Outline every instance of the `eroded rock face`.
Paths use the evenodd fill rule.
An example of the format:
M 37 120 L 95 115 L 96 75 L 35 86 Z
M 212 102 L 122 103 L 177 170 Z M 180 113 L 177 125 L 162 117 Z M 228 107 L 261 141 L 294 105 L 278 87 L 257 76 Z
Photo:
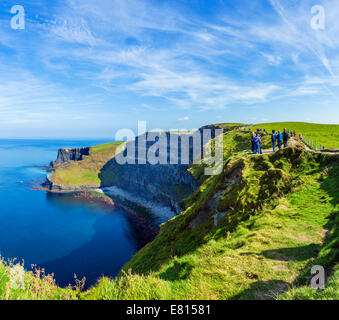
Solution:
M 218 211 L 219 202 L 223 194 L 227 192 L 233 185 L 238 183 L 242 177 L 242 172 L 244 168 L 244 163 L 241 161 L 239 161 L 229 169 L 225 174 L 223 182 L 225 183 L 223 189 L 218 191 L 214 195 L 198 212 L 194 218 L 190 223 L 189 226 L 192 231 L 198 227 L 213 213 L 214 224 L 216 228 L 220 223 L 221 223 L 223 219 L 228 213 L 228 211 L 224 211 L 222 212 Z
M 101 172 L 101 179 L 104 187 L 115 186 L 120 188 L 145 199 L 158 202 L 170 207 L 175 213 L 181 212 L 180 201 L 192 193 L 200 185 L 187 170 L 190 166 L 178 165 L 163 165 L 137 164 L 133 165 L 129 164 L 123 165 L 119 165 L 113 161 Z
M 181 201 L 192 193 L 198 188 L 200 184 L 188 170 L 192 162 L 198 159 L 202 152 L 203 146 L 207 141 L 203 134 L 203 129 L 210 129 L 210 136 L 206 139 L 215 138 L 216 134 L 216 130 L 220 127 L 204 127 L 196 131 L 188 132 L 170 132 L 155 133 L 148 132 L 127 143 L 121 154 L 126 159 L 127 163 L 123 164 L 117 163 L 119 157 L 117 156 L 106 164 L 99 175 L 103 187 L 115 186 L 149 200 L 158 202 L 170 207 L 175 213 L 180 213 L 183 208 L 181 205 Z M 154 150 L 155 144 L 160 152 L 155 154 L 159 159 L 159 164 L 151 164 L 154 160 L 154 152 L 152 157 L 152 150 Z M 129 154 L 128 150 L 133 150 Z M 142 152 L 145 148 L 146 152 Z
M 106 163 L 99 174 L 101 183 L 101 187 L 110 187 L 115 186 L 145 199 L 161 203 L 169 207 L 176 213 L 180 213 L 182 209 L 181 201 L 196 190 L 200 184 L 188 170 L 196 156 L 201 155 L 203 145 L 206 141 L 202 134 L 202 129 L 211 129 L 209 138 L 214 138 L 216 134 L 215 130 L 221 128 L 210 126 L 206 126 L 197 131 L 186 134 L 177 132 L 177 135 L 171 135 L 167 132 L 160 133 L 156 138 L 152 133 L 148 132 L 138 137 L 133 141 L 129 141 L 122 152 L 122 156 L 126 157 L 127 163 L 121 164 L 115 157 Z M 89 148 L 78 148 L 74 149 L 60 149 L 58 153 L 58 159 L 50 164 L 54 168 L 67 161 L 77 161 L 82 160 L 83 156 L 89 154 Z M 149 151 L 155 148 L 156 144 L 159 150 L 165 151 L 166 154 L 165 159 L 166 164 L 163 163 L 164 157 L 161 157 L 161 164 L 152 164 L 149 155 Z M 47 177 L 46 185 L 52 190 L 64 190 L 64 188 L 53 184 L 51 177 Z M 199 136 L 194 141 L 188 137 L 195 133 Z M 145 146 L 146 153 L 138 154 L 142 149 L 138 146 Z M 129 147 L 133 149 L 132 153 L 127 152 Z M 177 159 L 173 164 L 173 158 Z M 160 155 L 156 152 L 155 157 Z M 83 189 L 80 187 L 74 189 Z M 153 135 L 151 139 L 149 135 Z M 174 144 L 170 143 L 174 140 Z
M 84 148 L 62 148 L 58 150 L 58 153 L 57 160 L 50 163 L 51 168 L 55 168 L 61 164 L 66 162 L 69 161 L 77 161 L 82 160 L 84 155 L 89 155 L 89 150 L 90 150 L 89 146 Z
M 129 142 L 122 153 L 126 158 L 127 163 L 123 164 L 117 163 L 117 157 L 108 162 L 102 170 L 99 176 L 103 187 L 116 186 L 120 188 L 145 199 L 161 203 L 171 208 L 174 212 L 178 213 L 183 209 L 180 205 L 181 200 L 193 193 L 200 184 L 191 174 L 188 170 L 193 159 L 194 154 L 193 149 L 193 144 L 189 143 L 189 148 L 182 154 L 180 138 L 178 141 L 180 144 L 170 145 L 170 137 L 168 133 L 161 133 L 156 142 L 148 141 L 145 135 L 137 137 L 135 141 Z M 159 150 L 165 151 L 165 156 L 161 157 L 161 163 L 153 164 L 149 156 L 149 152 L 150 148 L 154 148 L 154 143 L 158 143 Z M 145 145 L 146 149 L 145 154 L 139 154 L 139 145 Z M 133 150 L 132 155 L 127 154 L 130 147 Z M 187 164 L 181 162 L 182 158 L 187 158 Z M 177 163 L 173 164 L 171 156 L 175 158 Z M 201 148 L 197 151 L 201 153 Z

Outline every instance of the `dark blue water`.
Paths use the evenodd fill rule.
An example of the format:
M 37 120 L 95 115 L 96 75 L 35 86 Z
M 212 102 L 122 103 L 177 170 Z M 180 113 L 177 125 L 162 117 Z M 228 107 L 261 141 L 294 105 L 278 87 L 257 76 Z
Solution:
M 29 186 L 36 181 L 42 181 L 47 173 L 44 169 L 31 166 L 39 166 L 48 165 L 51 160 L 55 160 L 59 147 L 79 147 L 100 144 L 108 141 L 62 141 L 0 140 L 0 254 L 6 258 L 24 260 L 25 268 L 29 269 L 32 264 L 45 268 L 47 273 L 54 273 L 57 283 L 62 286 L 74 283 L 74 273 L 79 278 L 86 277 L 86 287 L 94 284 L 96 280 L 102 276 L 115 276 L 121 268 L 141 246 L 138 227 L 123 209 L 116 208 L 110 208 L 101 204 L 76 199 L 72 194 L 52 194 L 42 191 L 30 190 Z

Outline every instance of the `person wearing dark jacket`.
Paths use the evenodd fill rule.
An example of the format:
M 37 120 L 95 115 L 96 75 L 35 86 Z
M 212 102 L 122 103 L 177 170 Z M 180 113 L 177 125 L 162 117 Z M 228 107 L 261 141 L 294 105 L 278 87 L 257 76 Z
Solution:
M 256 133 L 254 136 L 253 143 L 254 141 L 254 149 L 253 154 L 262 154 L 261 145 L 262 141 L 259 133 Z
M 282 135 L 283 139 L 284 147 L 285 149 L 288 145 L 289 133 L 286 129 L 285 127 Z

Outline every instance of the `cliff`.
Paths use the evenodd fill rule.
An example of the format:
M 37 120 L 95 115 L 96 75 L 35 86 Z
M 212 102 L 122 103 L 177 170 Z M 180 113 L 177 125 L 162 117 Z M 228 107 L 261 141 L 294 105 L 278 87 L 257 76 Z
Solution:
M 181 201 L 193 192 L 199 185 L 199 183 L 188 170 L 189 166 L 179 165 L 153 165 L 147 164 L 143 165 L 139 164 L 134 165 L 130 164 L 122 165 L 117 164 L 113 159 L 103 169 L 100 174 L 102 187 L 116 186 L 146 200 L 157 202 L 169 207 L 177 214 L 183 209 Z
M 169 133 L 160 134 L 159 140 L 156 142 L 159 150 L 167 150 L 167 158 L 163 160 L 167 163 L 161 164 L 150 164 L 151 160 L 148 153 L 155 143 L 147 141 L 149 133 L 138 137 L 133 141 L 128 142 L 122 152 L 130 162 L 123 164 L 117 163 L 116 158 L 112 158 L 102 169 L 99 175 L 102 187 L 116 186 L 146 200 L 157 202 L 169 207 L 177 214 L 183 209 L 182 200 L 192 193 L 199 185 L 199 181 L 196 180 L 189 170 L 194 155 L 192 142 L 190 143 L 187 157 L 189 163 L 183 165 L 181 160 L 185 156 L 181 152 L 181 140 L 178 138 L 178 145 L 174 148 L 177 153 L 177 164 L 171 164 L 170 158 L 171 154 L 174 150 L 170 148 L 170 137 Z M 143 140 L 145 143 L 146 149 L 145 156 L 139 156 L 138 149 Z M 135 151 L 135 155 L 129 158 L 127 150 L 130 148 Z
M 52 191 L 73 191 L 100 188 L 117 187 L 128 192 L 133 198 L 133 195 L 141 197 L 147 201 L 153 201 L 168 207 L 177 214 L 184 208 L 182 200 L 196 190 L 201 183 L 189 170 L 194 157 L 201 153 L 204 141 L 200 134 L 200 147 L 196 150 L 192 139 L 188 137 L 195 133 L 172 133 L 172 137 L 178 138 L 178 144 L 173 147 L 170 143 L 170 136 L 168 132 L 161 133 L 153 141 L 149 141 L 149 136 L 156 134 L 148 132 L 125 144 L 120 153 L 127 157 L 129 161 L 125 164 L 118 163 L 115 158 L 115 151 L 119 143 L 103 145 L 93 148 L 59 149 L 57 161 L 52 162 L 53 172 L 47 176 L 45 185 Z M 150 164 L 149 151 L 156 146 L 160 150 L 167 151 L 166 163 L 156 164 Z M 211 139 L 215 138 L 215 126 L 206 126 L 195 132 L 200 132 L 204 129 L 211 129 Z M 145 141 L 145 157 L 139 156 L 139 145 Z M 172 165 L 171 158 L 171 152 L 177 153 L 176 163 Z M 188 150 L 182 151 L 181 147 L 184 140 L 188 143 Z M 136 151 L 131 157 L 127 155 L 129 148 Z M 160 154 L 154 153 L 156 158 Z
M 82 160 L 84 156 L 88 156 L 90 151 L 90 147 L 86 147 L 82 148 L 62 148 L 58 150 L 58 153 L 56 161 L 51 161 L 50 166 L 53 168 L 55 168 L 61 164 L 66 162 L 69 161 L 78 161 Z

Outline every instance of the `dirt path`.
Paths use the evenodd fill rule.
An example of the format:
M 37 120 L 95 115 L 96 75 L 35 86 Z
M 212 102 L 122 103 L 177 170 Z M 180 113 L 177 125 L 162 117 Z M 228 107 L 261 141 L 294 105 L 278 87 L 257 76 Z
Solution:
M 304 145 L 295 137 L 291 137 L 288 142 L 288 147 L 301 147 Z M 273 153 L 273 148 L 268 148 L 270 149 L 263 149 L 262 152 L 264 154 L 268 154 Z M 277 146 L 275 147 L 276 151 L 279 150 Z M 282 145 L 282 149 L 284 148 Z
M 288 142 L 288 147 L 305 147 L 306 150 L 310 152 L 318 153 L 335 154 L 339 154 L 339 150 L 334 150 L 316 151 L 309 148 L 306 144 L 301 141 L 296 137 L 291 137 Z M 263 149 L 262 152 L 264 154 L 268 154 L 273 153 L 273 148 L 268 148 L 270 149 Z M 278 149 L 278 147 L 276 147 L 276 152 Z M 282 145 L 282 149 L 284 148 Z
M 320 153 L 333 154 L 339 154 L 339 150 L 333 149 L 322 150 L 317 151 L 313 150 L 310 148 L 303 142 L 298 141 L 300 145 L 301 143 L 306 149 L 308 151 L 316 153 Z

